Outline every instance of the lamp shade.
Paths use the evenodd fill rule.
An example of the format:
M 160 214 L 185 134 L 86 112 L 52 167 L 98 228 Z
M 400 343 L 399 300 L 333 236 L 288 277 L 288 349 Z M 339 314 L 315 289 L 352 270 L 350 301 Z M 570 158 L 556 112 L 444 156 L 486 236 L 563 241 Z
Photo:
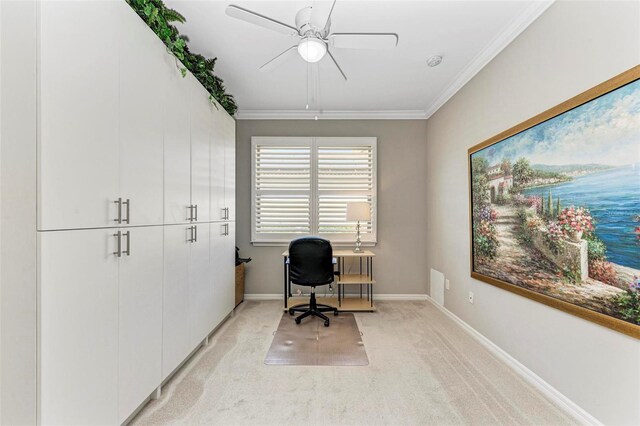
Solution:
M 347 207 L 346 220 L 350 222 L 360 221 L 362 222 L 371 220 L 371 210 L 369 202 L 353 202 L 351 203 L 347 203 Z
M 297 49 L 302 58 L 306 61 L 312 63 L 318 62 L 323 58 L 327 51 L 326 44 L 321 40 L 316 37 L 306 37 L 300 41 Z

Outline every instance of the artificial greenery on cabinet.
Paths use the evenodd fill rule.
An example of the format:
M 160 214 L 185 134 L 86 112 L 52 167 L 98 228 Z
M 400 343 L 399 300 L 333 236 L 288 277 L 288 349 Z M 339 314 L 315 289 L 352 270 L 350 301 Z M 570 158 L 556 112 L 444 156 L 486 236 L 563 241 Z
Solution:
M 188 70 L 197 78 L 210 94 L 210 100 L 214 99 L 231 115 L 235 114 L 237 107 L 233 96 L 227 93 L 223 81 L 213 73 L 214 68 L 217 58 L 208 59 L 202 55 L 191 52 L 187 44 L 188 38 L 180 33 L 172 23 L 178 22 L 184 23 L 185 19 L 180 13 L 167 7 L 162 0 L 125 0 L 167 46 L 168 51 L 174 55 L 180 62 L 179 68 L 184 78 Z

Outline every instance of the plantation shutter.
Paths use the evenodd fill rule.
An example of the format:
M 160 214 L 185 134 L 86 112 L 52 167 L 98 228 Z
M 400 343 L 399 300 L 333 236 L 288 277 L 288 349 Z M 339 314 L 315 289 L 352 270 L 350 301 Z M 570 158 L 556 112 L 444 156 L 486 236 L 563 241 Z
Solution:
M 254 197 L 254 203 L 253 232 L 254 240 L 289 240 L 298 236 L 310 234 L 311 228 L 311 146 L 307 140 L 293 141 L 266 140 L 253 145 Z
M 355 237 L 356 222 L 347 222 L 346 217 L 347 202 L 367 202 L 370 206 L 372 213 L 372 221 L 366 222 L 361 222 L 362 241 L 374 241 L 372 222 L 375 217 L 374 207 L 375 187 L 375 140 L 350 139 L 326 139 L 320 138 L 317 143 L 317 192 L 318 214 L 318 234 L 329 236 L 332 241 L 353 241 Z
M 348 202 L 368 202 L 371 208 L 372 220 L 368 222 L 361 222 L 361 238 L 364 243 L 376 241 L 376 138 L 294 138 L 252 137 L 252 243 L 259 244 L 288 243 L 292 239 L 306 235 L 318 235 L 329 239 L 335 243 L 351 243 L 355 241 L 356 223 L 346 222 L 346 208 Z

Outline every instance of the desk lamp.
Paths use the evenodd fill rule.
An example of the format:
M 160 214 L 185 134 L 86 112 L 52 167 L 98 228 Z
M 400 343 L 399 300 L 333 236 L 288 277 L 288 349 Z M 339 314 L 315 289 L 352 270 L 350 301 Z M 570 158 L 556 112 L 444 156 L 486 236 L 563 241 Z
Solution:
M 357 236 L 355 249 L 353 250 L 356 254 L 362 252 L 361 246 L 360 229 L 360 221 L 367 222 L 371 220 L 371 213 L 370 204 L 367 202 L 351 202 L 347 203 L 347 207 L 346 220 L 349 222 L 357 222 L 356 230 L 357 232 Z

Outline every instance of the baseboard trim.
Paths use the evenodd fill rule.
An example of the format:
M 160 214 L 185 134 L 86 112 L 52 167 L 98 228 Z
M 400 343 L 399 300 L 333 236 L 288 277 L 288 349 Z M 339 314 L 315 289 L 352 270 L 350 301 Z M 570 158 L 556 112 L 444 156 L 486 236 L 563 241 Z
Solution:
M 438 304 L 431 297 L 427 296 L 426 299 L 460 326 L 494 355 L 504 362 L 525 380 L 563 409 L 582 424 L 597 426 L 603 426 L 603 424 L 582 408 L 532 371 L 490 340 L 453 313 L 445 307 Z
M 398 301 L 424 301 L 428 300 L 428 295 L 424 294 L 374 294 L 374 301 L 389 301 L 393 300 Z M 254 301 L 267 300 L 283 300 L 283 294 L 244 294 L 244 300 Z
M 246 301 L 273 300 L 282 300 L 284 295 L 280 294 L 246 294 L 245 292 L 244 296 L 244 300 Z

